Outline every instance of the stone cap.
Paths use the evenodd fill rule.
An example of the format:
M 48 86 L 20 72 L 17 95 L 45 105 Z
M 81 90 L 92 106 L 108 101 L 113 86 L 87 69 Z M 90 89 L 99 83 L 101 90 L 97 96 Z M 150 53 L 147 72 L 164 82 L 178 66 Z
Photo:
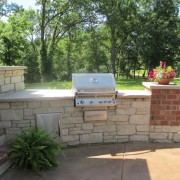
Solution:
M 27 69 L 27 67 L 25 66 L 0 66 L 0 71 L 3 70 L 14 70 Z
M 160 85 L 156 83 L 158 82 L 145 82 L 141 83 L 144 84 L 142 85 L 149 89 L 180 89 L 180 85 L 175 84 L 171 83 L 168 85 Z
M 7 102 L 24 101 L 29 101 L 46 100 L 50 100 L 67 99 L 74 99 L 74 95 L 72 94 L 72 90 L 56 90 L 38 89 L 25 89 L 27 90 L 18 91 L 10 93 L 2 94 L 0 96 L 0 102 Z
M 117 98 L 150 98 L 151 94 L 152 93 L 147 92 L 149 91 L 141 90 L 118 90 Z

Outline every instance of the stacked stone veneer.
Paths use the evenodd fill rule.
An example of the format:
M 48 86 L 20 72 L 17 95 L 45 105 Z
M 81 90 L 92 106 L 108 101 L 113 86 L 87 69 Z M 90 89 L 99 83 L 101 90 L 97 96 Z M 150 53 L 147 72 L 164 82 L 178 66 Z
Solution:
M 1 95 L 12 92 L 16 91 L 23 90 L 25 86 L 24 85 L 24 70 L 27 68 L 24 66 L 0 66 L 0 95 Z M 1 116 L 0 119 L 0 145 L 2 145 L 4 141 L 5 137 L 5 129 L 3 123 L 1 121 Z M 1 111 L 1 107 L 0 105 L 0 109 Z
M 149 141 L 149 128 L 150 98 L 120 98 L 117 100 L 119 104 L 115 107 L 107 107 L 85 108 L 80 108 L 74 107 L 74 99 L 64 99 L 54 100 L 38 101 L 0 102 L 0 111 L 1 117 L 0 126 L 6 128 L 6 135 L 8 139 L 14 138 L 16 134 L 17 134 L 31 126 L 35 126 L 36 118 L 36 114 L 58 112 L 62 113 L 62 117 L 61 138 L 62 142 L 66 145 L 73 145 L 91 143 L 99 143 L 118 142 L 141 141 Z M 108 119 L 104 121 L 89 121 L 85 122 L 83 119 L 83 112 L 87 110 L 98 110 L 106 110 L 108 114 Z
M 0 66 L 0 94 L 10 92 L 22 90 L 24 89 L 24 70 L 27 68 L 24 66 Z

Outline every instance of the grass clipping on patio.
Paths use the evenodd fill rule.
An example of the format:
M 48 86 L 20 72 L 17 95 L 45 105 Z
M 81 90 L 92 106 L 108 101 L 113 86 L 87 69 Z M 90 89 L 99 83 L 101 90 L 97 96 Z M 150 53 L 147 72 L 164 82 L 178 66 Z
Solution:
M 28 130 L 28 132 L 22 131 L 20 135 L 17 136 L 15 140 L 12 141 L 11 146 L 10 157 L 12 161 L 12 166 L 13 168 L 24 169 L 31 169 L 40 174 L 40 171 L 44 170 L 48 170 L 58 165 L 58 163 L 56 159 L 57 154 L 61 152 L 61 147 L 59 143 L 52 138 L 52 136 L 43 129 L 41 128 L 34 127 Z

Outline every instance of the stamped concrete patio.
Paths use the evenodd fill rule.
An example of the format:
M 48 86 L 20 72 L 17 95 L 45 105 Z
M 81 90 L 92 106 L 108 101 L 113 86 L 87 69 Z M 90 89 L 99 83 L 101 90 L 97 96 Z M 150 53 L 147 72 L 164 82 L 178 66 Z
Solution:
M 47 172 L 43 172 L 41 178 L 32 172 L 25 170 L 9 170 L 0 177 L 1 180 L 43 180 L 109 180 L 180 180 L 180 143 L 168 144 L 161 144 L 132 143 L 130 144 L 117 144 L 92 146 L 88 146 L 73 148 L 64 149 L 64 156 L 60 155 L 58 159 L 61 165 Z

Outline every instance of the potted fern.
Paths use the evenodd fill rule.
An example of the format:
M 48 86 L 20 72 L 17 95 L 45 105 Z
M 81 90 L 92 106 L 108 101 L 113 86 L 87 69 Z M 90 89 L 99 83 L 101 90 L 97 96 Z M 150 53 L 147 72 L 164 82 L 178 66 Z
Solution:
M 57 161 L 56 160 L 56 156 L 61 150 L 60 144 L 53 139 L 50 134 L 45 131 L 45 130 L 41 128 L 33 127 L 27 132 L 22 131 L 20 135 L 16 136 L 18 137 L 12 141 L 10 149 L 10 157 L 12 161 L 12 167 L 15 168 L 31 169 L 38 173 L 38 174 L 43 170 L 48 170 L 53 167 L 58 165 Z

